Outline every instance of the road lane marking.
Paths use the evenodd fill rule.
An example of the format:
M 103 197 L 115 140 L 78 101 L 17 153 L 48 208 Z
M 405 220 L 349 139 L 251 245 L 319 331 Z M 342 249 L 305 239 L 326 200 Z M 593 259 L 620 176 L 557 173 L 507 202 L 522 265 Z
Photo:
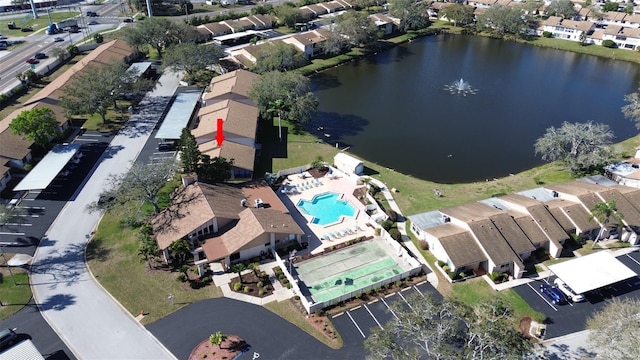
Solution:
M 372 313 L 369 308 L 365 305 L 364 306 L 364 307 L 374 320 L 380 328 L 381 329 L 383 330 L 383 328 L 382 326 L 377 319 Z
M 355 326 L 362 336 L 363 338 L 367 338 L 361 329 L 350 314 L 350 312 L 347 312 L 348 317 L 349 317 Z
M 385 300 L 383 299 L 381 299 L 384 304 L 393 316 L 398 320 L 399 320 L 398 316 L 395 313 L 389 306 Z
M 413 307 L 409 304 L 404 296 L 399 292 L 398 293 L 398 294 L 404 301 L 409 307 L 409 308 L 413 309 Z
M 413 288 L 423 297 L 424 297 L 424 295 L 414 284 Z

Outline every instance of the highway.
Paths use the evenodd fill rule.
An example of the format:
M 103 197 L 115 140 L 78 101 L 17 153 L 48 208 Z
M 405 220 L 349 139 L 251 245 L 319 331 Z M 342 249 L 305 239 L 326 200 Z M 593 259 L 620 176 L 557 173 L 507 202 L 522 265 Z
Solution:
M 87 11 L 94 11 L 101 15 L 100 17 L 79 19 L 79 25 L 85 24 L 94 19 L 99 24 L 83 26 L 80 32 L 76 33 L 71 33 L 65 32 L 53 35 L 46 35 L 44 29 L 31 33 L 24 33 L 25 37 L 9 37 L 8 41 L 23 41 L 25 42 L 9 50 L 0 50 L 0 93 L 5 93 L 19 83 L 16 77 L 18 74 L 31 69 L 31 65 L 25 61 L 33 57 L 36 52 L 41 52 L 50 57 L 41 60 L 35 66 L 37 70 L 44 69 L 56 60 L 52 54 L 52 50 L 57 47 L 65 48 L 71 44 L 76 44 L 81 41 L 84 35 L 90 35 L 99 31 L 103 31 L 117 27 L 122 24 L 123 17 L 120 17 L 119 5 L 109 3 L 104 5 L 88 5 L 80 8 L 84 15 Z M 54 42 L 55 37 L 59 37 L 64 40 L 60 42 Z

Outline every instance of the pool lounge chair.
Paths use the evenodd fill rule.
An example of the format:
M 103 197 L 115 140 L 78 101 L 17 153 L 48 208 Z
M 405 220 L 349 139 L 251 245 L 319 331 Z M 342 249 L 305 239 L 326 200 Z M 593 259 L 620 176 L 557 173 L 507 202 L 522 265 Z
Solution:
M 327 234 L 323 234 L 321 238 L 326 241 L 330 240 L 330 236 Z
M 342 236 L 341 235 L 340 233 L 336 231 L 337 232 L 332 232 L 331 231 L 330 236 L 334 238 L 338 238 Z

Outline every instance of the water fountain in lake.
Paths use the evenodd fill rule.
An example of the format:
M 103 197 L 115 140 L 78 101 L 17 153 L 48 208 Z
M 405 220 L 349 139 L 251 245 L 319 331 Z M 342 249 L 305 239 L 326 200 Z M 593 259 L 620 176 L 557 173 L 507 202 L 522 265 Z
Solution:
M 459 80 L 447 85 L 445 85 L 444 89 L 448 91 L 452 94 L 460 94 L 464 96 L 468 95 L 469 94 L 474 94 L 478 91 L 476 89 L 472 88 L 468 82 L 466 82 L 461 78 Z

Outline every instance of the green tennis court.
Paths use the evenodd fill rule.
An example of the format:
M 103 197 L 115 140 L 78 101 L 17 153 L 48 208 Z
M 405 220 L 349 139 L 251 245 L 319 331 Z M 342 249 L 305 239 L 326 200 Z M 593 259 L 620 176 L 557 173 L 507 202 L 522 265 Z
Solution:
M 316 302 L 323 302 L 366 287 L 397 275 L 405 271 L 383 246 L 387 245 L 382 240 L 374 239 L 317 257 L 307 260 L 296 265 L 296 271 Z

